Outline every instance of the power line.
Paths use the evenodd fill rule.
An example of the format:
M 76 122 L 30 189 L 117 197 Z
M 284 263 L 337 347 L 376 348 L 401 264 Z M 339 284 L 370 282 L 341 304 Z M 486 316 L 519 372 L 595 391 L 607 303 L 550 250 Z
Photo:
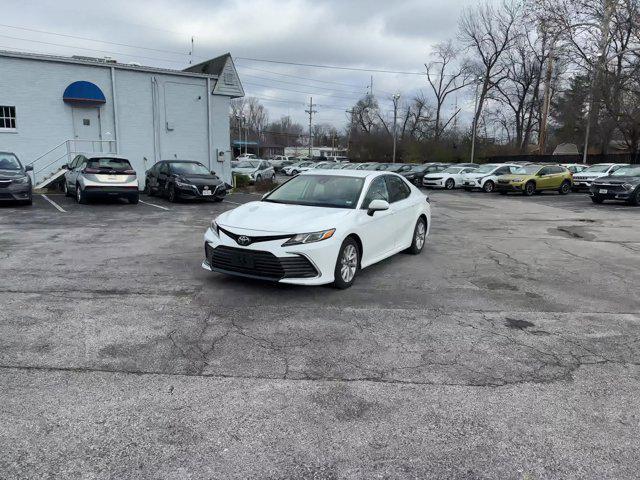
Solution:
M 354 101 L 354 97 L 350 97 L 334 95 L 326 94 L 321 94 L 313 92 L 302 91 L 289 89 L 281 87 L 276 87 L 271 85 L 267 85 L 251 82 L 243 82 L 243 84 L 251 85 L 260 87 L 280 90 L 309 95 L 326 96 L 324 97 L 338 98 L 350 100 Z
M 78 50 L 83 50 L 122 56 L 152 60 L 182 65 L 186 65 L 186 62 L 179 62 L 172 60 L 155 57 L 148 57 L 135 54 L 130 54 L 99 49 L 69 45 L 55 43 L 10 36 L 0 34 L 0 37 L 16 40 L 48 45 L 67 48 Z
M 0 24 L 0 27 L 2 27 L 19 30 L 56 36 L 81 40 L 107 44 L 151 51 L 179 55 L 187 56 L 190 54 L 183 52 L 153 48 L 131 44 L 121 43 L 104 40 L 100 40 L 93 38 L 72 35 L 36 29 L 5 24 Z
M 326 80 L 320 80 L 307 77 L 281 73 L 268 70 L 261 69 L 253 67 L 249 67 L 245 65 L 237 65 L 238 68 L 242 69 L 246 69 L 276 75 L 293 78 L 307 80 L 320 83 L 331 84 L 356 88 L 360 88 L 362 85 L 358 85 Z M 237 58 L 236 60 L 242 60 Z
M 320 87 L 316 85 L 307 84 L 276 79 L 247 74 L 243 74 L 243 77 L 247 77 L 254 78 L 261 80 L 271 81 L 276 82 L 298 86 L 316 88 L 321 88 L 326 91 L 332 91 L 341 93 L 345 93 L 359 95 L 364 95 L 364 92 L 328 88 L 324 87 Z
M 341 70 L 354 71 L 392 74 L 411 75 L 418 75 L 423 76 L 427 74 L 424 72 L 413 72 L 378 69 L 372 69 L 353 67 L 347 67 L 331 65 L 311 64 L 283 61 L 242 57 L 236 57 L 235 60 L 243 60 L 267 63 L 289 65 L 316 68 L 334 69 Z

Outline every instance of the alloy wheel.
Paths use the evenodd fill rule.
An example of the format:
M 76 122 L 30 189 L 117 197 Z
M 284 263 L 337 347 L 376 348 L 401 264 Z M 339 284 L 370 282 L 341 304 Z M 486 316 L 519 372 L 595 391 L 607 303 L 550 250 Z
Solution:
M 341 276 L 343 281 L 347 283 L 351 282 L 355 276 L 357 268 L 358 262 L 358 254 L 355 246 L 349 243 L 344 249 L 342 254 L 341 261 Z
M 423 221 L 419 221 L 415 233 L 415 245 L 418 250 L 422 249 L 424 245 L 426 237 L 426 227 Z
M 448 190 L 450 190 L 454 188 L 455 186 L 455 181 L 451 178 L 449 178 L 445 183 L 445 188 Z

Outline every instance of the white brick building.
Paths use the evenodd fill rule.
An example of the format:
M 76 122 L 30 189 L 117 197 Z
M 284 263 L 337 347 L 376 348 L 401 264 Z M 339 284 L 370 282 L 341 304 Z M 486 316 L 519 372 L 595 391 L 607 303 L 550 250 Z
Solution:
M 54 173 L 76 153 L 109 152 L 128 158 L 143 180 L 145 170 L 159 160 L 176 158 L 200 161 L 215 171 L 227 182 L 231 183 L 229 120 L 230 99 L 245 95 L 230 54 L 226 54 L 183 71 L 162 69 L 81 57 L 62 57 L 0 51 L 0 151 L 14 151 L 24 164 L 33 164 L 37 183 Z

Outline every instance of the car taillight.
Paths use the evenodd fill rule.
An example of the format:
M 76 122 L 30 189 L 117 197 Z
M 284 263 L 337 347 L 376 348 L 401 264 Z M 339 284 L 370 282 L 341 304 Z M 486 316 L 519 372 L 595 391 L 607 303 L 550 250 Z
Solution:
M 95 168 L 89 168 L 85 167 L 85 168 L 83 171 L 83 173 L 95 174 L 100 173 L 100 170 Z
M 130 175 L 135 175 L 136 173 L 136 171 L 132 169 L 128 169 L 130 170 L 125 170 L 123 173 Z

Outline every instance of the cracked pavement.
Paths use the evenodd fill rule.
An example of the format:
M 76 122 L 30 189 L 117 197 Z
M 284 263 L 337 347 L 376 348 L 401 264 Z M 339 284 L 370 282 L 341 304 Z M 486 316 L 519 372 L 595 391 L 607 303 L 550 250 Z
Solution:
M 433 230 L 422 256 L 397 255 L 363 271 L 352 288 L 342 292 L 327 287 L 301 288 L 226 277 L 201 270 L 202 235 L 213 216 L 234 204 L 170 204 L 160 199 L 144 199 L 170 209 L 108 203 L 80 206 L 63 197 L 51 196 L 68 212 L 59 212 L 38 197 L 33 208 L 0 207 L 0 449 L 0 478 L 161 479 L 508 478 L 636 478 L 640 463 L 640 302 L 637 289 L 640 278 L 640 209 L 612 204 L 593 206 L 585 195 L 521 197 L 459 192 L 433 192 Z M 232 202 L 253 200 L 249 195 L 236 195 Z

